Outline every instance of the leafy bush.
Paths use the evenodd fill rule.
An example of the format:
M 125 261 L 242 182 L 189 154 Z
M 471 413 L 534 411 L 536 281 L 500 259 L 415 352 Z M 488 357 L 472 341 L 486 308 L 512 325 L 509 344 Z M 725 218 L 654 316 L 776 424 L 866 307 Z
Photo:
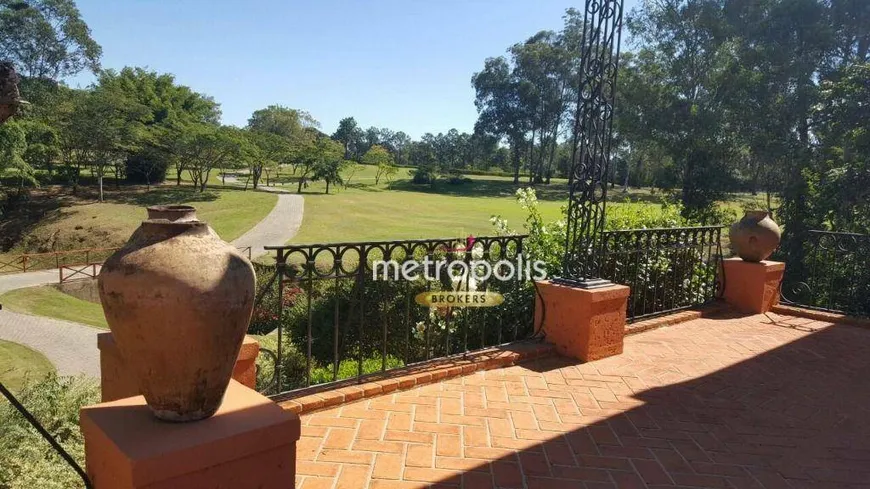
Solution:
M 125 162 L 126 173 L 126 182 L 140 184 L 149 184 L 153 185 L 162 183 L 166 179 L 166 175 L 170 162 L 166 155 L 161 151 L 155 148 L 149 146 L 144 148 L 140 151 L 130 155 Z
M 460 173 L 451 173 L 447 179 L 447 183 L 453 185 L 472 183 L 473 181 L 472 179 L 465 177 Z
M 566 236 L 567 207 L 562 207 L 562 219 L 546 223 L 538 207 L 538 201 L 534 187 L 516 190 L 516 200 L 528 214 L 521 232 L 510 227 L 508 222 L 499 216 L 493 216 L 490 220 L 499 235 L 525 233 L 529 235 L 524 245 L 524 251 L 531 260 L 540 260 L 546 263 L 548 277 L 561 272 Z M 664 203 L 659 207 L 643 204 L 634 205 L 612 206 L 607 208 L 605 226 L 606 230 L 667 228 L 693 225 L 681 216 L 681 208 L 679 204 Z
M 420 168 L 411 171 L 412 177 L 412 183 L 417 184 L 434 184 L 437 179 L 437 173 L 431 170 L 422 168 Z
M 684 248 L 652 250 L 644 254 L 608 255 L 600 264 L 602 277 L 632 286 L 632 312 L 640 314 L 658 311 L 689 304 L 706 302 L 714 292 L 715 265 L 707 262 L 705 254 L 701 247 L 692 246 Z M 538 202 L 533 188 L 517 190 L 517 201 L 528 214 L 524 227 L 529 236 L 526 240 L 524 250 L 530 260 L 540 260 L 545 261 L 548 277 L 561 273 L 566 235 L 566 209 L 563 207 L 563 218 L 553 222 L 545 222 L 538 208 Z M 657 208 L 647 205 L 608 206 L 605 225 L 606 230 L 671 228 L 697 225 L 682 217 L 682 210 L 679 204 L 666 203 Z M 504 235 L 516 233 L 504 219 L 494 215 L 492 221 L 498 233 Z M 667 294 L 649 284 L 668 284 Z
M 324 383 L 356 377 L 359 372 L 359 362 L 356 360 L 345 360 L 340 362 L 337 374 L 337 378 L 333 380 L 333 368 L 331 365 L 312 369 L 311 378 L 311 384 L 317 384 Z M 362 371 L 364 375 L 379 372 L 383 369 L 383 359 L 379 357 L 364 358 Z M 394 356 L 388 355 L 386 358 L 386 369 L 398 368 L 404 366 L 404 362 Z
M 51 447 L 9 403 L 4 402 L 0 407 L 0 489 L 65 489 L 83 487 L 81 479 Z M 22 403 L 80 464 L 84 467 L 84 441 L 79 426 L 79 410 L 82 406 L 99 402 L 99 387 L 93 380 L 82 377 L 60 377 L 52 375 L 43 380 L 27 385 L 17 396 Z

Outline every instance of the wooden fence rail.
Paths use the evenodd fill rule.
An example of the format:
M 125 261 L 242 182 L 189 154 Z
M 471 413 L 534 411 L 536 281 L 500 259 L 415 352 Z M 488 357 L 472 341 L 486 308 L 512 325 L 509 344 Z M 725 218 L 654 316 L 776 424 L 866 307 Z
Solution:
M 0 255 L 0 275 L 40 270 L 58 269 L 61 283 L 70 279 L 64 275 L 65 270 L 70 272 L 78 268 L 101 264 L 119 248 L 89 248 L 85 249 L 32 254 L 8 255 Z M 250 246 L 238 248 L 241 253 L 251 259 L 252 250 Z M 83 272 L 79 271 L 70 275 L 75 275 L 79 278 L 83 278 Z

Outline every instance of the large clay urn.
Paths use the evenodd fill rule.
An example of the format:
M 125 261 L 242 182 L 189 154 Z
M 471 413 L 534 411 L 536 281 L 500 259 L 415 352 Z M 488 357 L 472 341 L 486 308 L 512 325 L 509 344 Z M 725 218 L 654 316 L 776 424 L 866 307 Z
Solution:
M 221 240 L 209 226 L 196 218 L 195 209 L 189 206 L 158 206 L 148 208 L 148 217 L 134 233 L 126 244 L 106 261 L 98 277 L 100 297 L 108 323 L 123 360 L 136 379 L 148 405 L 158 419 L 177 422 L 194 421 L 212 416 L 221 404 L 251 316 L 255 292 L 255 277 L 252 264 L 232 246 Z
M 781 231 L 779 227 L 771 218 L 768 212 L 763 210 L 755 210 L 753 211 L 746 211 L 744 217 L 739 221 L 733 224 L 730 229 L 730 240 L 733 248 L 741 259 L 750 262 L 760 262 L 768 258 L 779 245 L 781 238 Z

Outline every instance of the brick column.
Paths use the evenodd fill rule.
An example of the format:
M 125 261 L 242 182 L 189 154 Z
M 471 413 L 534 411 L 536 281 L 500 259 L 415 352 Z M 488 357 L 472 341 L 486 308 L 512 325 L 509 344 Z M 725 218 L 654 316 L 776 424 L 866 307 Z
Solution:
M 106 402 L 136 396 L 140 394 L 139 388 L 120 355 L 111 333 L 99 333 L 97 339 L 100 352 L 101 380 L 101 401 Z M 233 371 L 232 378 L 251 389 L 256 389 L 256 362 L 259 352 L 259 343 L 252 337 L 246 335 Z
M 586 289 L 541 281 L 536 283 L 540 294 L 536 296 L 535 317 L 535 324 L 542 327 L 548 342 L 553 343 L 560 354 L 584 361 L 591 361 L 622 353 L 626 318 L 627 299 L 630 291 L 628 286 L 616 285 L 594 289 Z
M 780 287 L 785 268 L 785 263 L 769 261 L 756 262 L 748 262 L 738 258 L 731 258 L 723 261 L 725 287 L 723 296 L 725 301 L 740 312 L 751 314 L 766 313 L 779 302 L 780 294 Z
M 296 415 L 284 410 L 272 401 L 235 381 L 231 381 L 222 405 L 213 417 L 192 423 L 169 423 L 158 420 L 152 415 L 142 396 L 138 396 L 82 408 L 80 424 L 84 435 L 87 472 L 95 489 L 204 489 L 208 488 L 257 489 L 293 489 L 295 482 L 296 442 L 300 436 L 300 420 Z

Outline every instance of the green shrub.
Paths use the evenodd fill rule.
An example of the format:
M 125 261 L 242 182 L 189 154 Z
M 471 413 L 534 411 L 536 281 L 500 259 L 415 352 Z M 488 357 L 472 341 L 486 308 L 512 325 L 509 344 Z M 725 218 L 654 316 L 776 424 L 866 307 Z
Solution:
M 359 364 L 358 360 L 344 360 L 339 363 L 337 378 L 333 380 L 333 369 L 332 365 L 317 368 L 312 370 L 311 377 L 311 384 L 317 384 L 324 383 L 356 377 L 359 372 Z M 362 370 L 364 375 L 379 372 L 383 369 L 383 359 L 380 357 L 363 358 L 363 366 Z M 404 362 L 395 357 L 388 355 L 386 358 L 386 369 L 396 368 L 404 366 Z
M 547 264 L 548 277 L 561 272 L 566 236 L 566 221 L 567 207 L 562 207 L 562 219 L 546 223 L 538 207 L 538 202 L 534 188 L 517 189 L 516 195 L 517 201 L 528 214 L 522 230 L 513 229 L 507 221 L 499 216 L 492 216 L 491 221 L 499 235 L 520 234 L 529 234 L 524 244 L 524 251 L 530 260 L 541 260 Z M 628 204 L 607 207 L 605 225 L 606 230 L 669 228 L 697 225 L 680 216 L 682 210 L 679 204 L 665 203 L 658 207 L 645 204 Z
M 0 489 L 65 489 L 83 487 L 81 480 L 74 470 L 64 461 L 11 404 L 4 402 L 0 406 Z M 84 467 L 84 441 L 79 426 L 79 410 L 82 406 L 100 402 L 99 387 L 93 380 L 82 377 L 59 377 L 53 374 L 40 381 L 28 384 L 17 396 L 20 401 L 80 464 Z

